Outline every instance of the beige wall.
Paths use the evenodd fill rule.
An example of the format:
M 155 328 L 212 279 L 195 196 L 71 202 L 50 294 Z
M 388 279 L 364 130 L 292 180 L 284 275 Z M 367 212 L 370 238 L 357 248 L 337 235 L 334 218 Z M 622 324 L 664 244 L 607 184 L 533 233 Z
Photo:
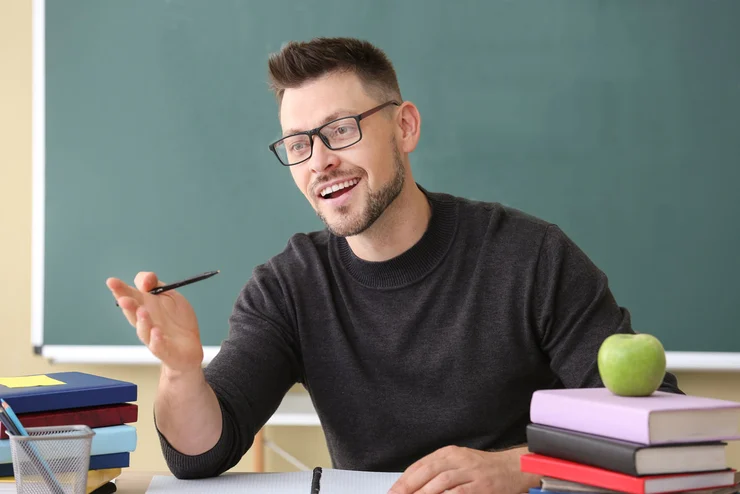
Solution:
M 139 437 L 138 447 L 132 458 L 132 470 L 165 470 L 151 418 L 151 412 L 158 370 L 151 366 L 53 366 L 32 354 L 30 340 L 31 194 L 31 0 L 0 0 L 0 328 L 2 351 L 0 363 L 0 376 L 16 375 L 68 370 L 78 370 L 136 382 L 139 387 L 140 420 L 137 426 Z M 330 466 L 325 443 L 320 428 L 270 428 L 267 435 L 308 465 Z M 740 401 L 740 374 L 720 373 L 682 373 L 678 375 L 681 388 L 688 393 Z M 267 470 L 293 470 L 292 466 L 273 454 L 267 454 Z M 740 467 L 740 443 L 730 443 L 729 452 L 731 466 Z M 246 471 L 252 465 L 249 453 L 237 468 Z

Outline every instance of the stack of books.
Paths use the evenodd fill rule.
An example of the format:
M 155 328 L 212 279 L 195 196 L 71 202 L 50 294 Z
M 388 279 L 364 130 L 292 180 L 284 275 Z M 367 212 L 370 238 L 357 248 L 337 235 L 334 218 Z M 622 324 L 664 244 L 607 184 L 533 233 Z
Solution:
M 679 492 L 733 493 L 738 491 L 735 469 L 728 467 L 725 452 L 727 441 L 740 439 L 740 403 L 701 397 L 675 394 L 658 391 L 647 397 L 627 397 L 615 395 L 605 388 L 541 390 L 533 394 L 530 409 L 531 423 L 527 426 L 528 454 L 521 456 L 521 471 L 542 476 L 541 488 L 529 490 L 531 494 L 562 493 L 600 493 L 657 494 Z
M 132 402 L 137 400 L 137 386 L 132 383 L 79 372 L 60 372 L 41 375 L 0 378 L 0 397 L 11 406 L 24 428 L 73 425 L 86 425 L 94 431 L 91 446 L 87 492 L 105 492 L 114 485 L 109 482 L 116 478 L 130 463 L 130 454 L 135 450 L 137 443 L 136 427 L 132 425 L 138 419 L 138 406 Z M 11 451 L 5 427 L 0 425 L 0 492 L 15 492 Z

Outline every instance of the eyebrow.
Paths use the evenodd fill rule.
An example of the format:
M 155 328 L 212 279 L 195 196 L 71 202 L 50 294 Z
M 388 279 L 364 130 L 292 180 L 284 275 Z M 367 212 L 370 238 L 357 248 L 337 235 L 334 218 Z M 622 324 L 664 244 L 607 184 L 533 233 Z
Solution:
M 353 110 L 345 109 L 339 109 L 334 112 L 326 116 L 316 127 L 319 127 L 331 121 L 339 118 L 344 116 L 348 116 L 357 114 L 357 112 Z M 308 129 L 288 129 L 283 133 L 282 137 L 284 137 L 306 131 Z

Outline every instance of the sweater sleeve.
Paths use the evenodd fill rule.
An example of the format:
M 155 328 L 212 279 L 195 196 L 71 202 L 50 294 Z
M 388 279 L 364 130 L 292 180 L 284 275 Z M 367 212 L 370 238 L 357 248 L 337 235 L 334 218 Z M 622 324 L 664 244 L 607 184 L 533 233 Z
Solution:
M 177 478 L 199 478 L 217 476 L 234 466 L 250 448 L 256 434 L 275 411 L 289 388 L 299 380 L 300 372 L 298 345 L 293 327 L 286 316 L 282 289 L 269 264 L 256 268 L 254 274 L 238 296 L 231 316 L 228 338 L 222 342 L 219 352 L 205 369 L 205 378 L 217 396 L 222 413 L 222 431 L 220 439 L 212 449 L 200 455 L 185 455 L 174 449 L 163 435 L 159 433 L 161 447 L 169 469 Z
M 597 359 L 598 350 L 605 338 L 614 333 L 633 333 L 629 311 L 618 305 L 608 285 L 607 276 L 555 225 L 550 225 L 545 233 L 537 264 L 534 300 L 534 315 L 543 351 L 549 356 L 551 367 L 566 387 L 602 387 L 603 383 L 598 372 Z M 671 392 L 682 393 L 673 374 L 666 372 L 661 390 Z

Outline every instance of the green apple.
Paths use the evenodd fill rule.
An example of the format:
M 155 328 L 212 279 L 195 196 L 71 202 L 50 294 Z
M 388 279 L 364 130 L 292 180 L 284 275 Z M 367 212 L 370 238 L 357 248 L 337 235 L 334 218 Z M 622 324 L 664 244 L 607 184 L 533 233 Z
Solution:
M 648 396 L 658 389 L 662 382 L 666 371 L 666 359 L 664 347 L 657 338 L 649 334 L 613 334 L 604 340 L 598 352 L 597 363 L 601 378 L 605 386 L 615 395 L 626 396 Z

